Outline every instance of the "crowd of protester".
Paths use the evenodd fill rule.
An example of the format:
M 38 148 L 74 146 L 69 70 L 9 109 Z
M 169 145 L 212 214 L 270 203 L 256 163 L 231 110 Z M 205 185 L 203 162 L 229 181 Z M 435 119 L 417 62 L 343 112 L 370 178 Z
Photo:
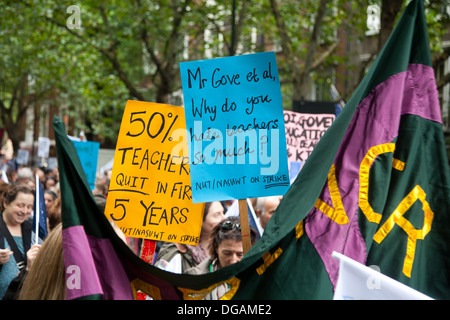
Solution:
M 61 232 L 61 195 L 59 187 L 59 174 L 57 168 L 50 170 L 43 168 L 31 168 L 23 166 L 13 169 L 4 165 L 0 182 L 0 297 L 4 299 L 65 299 L 64 269 Z M 199 244 L 195 246 L 169 242 L 158 242 L 155 256 L 154 265 L 164 270 L 177 273 L 196 274 L 211 272 L 237 262 L 243 258 L 243 250 L 239 217 L 226 215 L 232 201 L 206 202 Z M 37 176 L 43 187 L 47 217 L 48 236 L 34 244 L 34 231 L 31 225 Z M 251 198 L 252 209 L 257 214 L 260 231 L 264 229 L 282 197 Z M 100 211 L 104 212 L 108 194 L 109 178 L 110 171 L 97 177 L 92 193 Z M 125 237 L 122 233 L 121 237 L 138 256 L 143 240 Z M 225 283 L 203 299 L 217 299 L 227 292 L 228 288 Z M 250 228 L 252 245 L 257 239 L 257 230 Z M 120 236 L 120 229 L 116 228 Z

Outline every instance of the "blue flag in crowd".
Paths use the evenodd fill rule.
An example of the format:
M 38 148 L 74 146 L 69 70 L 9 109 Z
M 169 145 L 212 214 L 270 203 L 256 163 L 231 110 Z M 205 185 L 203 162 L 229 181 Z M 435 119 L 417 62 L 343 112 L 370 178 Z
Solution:
M 34 210 L 33 223 L 33 227 L 36 228 L 36 216 L 37 208 L 39 208 L 39 237 L 40 239 L 44 239 L 48 233 L 47 228 L 47 214 L 44 195 L 44 192 L 42 184 L 41 185 L 40 181 L 36 187 L 35 196 Z M 39 193 L 37 192 L 39 189 Z

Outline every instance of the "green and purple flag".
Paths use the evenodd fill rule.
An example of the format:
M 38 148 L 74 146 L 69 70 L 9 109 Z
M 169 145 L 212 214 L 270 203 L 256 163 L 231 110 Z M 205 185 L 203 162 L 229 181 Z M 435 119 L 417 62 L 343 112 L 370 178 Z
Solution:
M 329 131 L 325 134 L 306 163 L 299 176 L 284 198 L 268 227 L 273 228 L 268 234 L 274 234 L 302 220 L 303 236 L 298 239 L 304 244 L 288 250 L 296 250 L 297 268 L 290 268 L 289 282 L 278 278 L 278 285 L 287 289 L 294 279 L 304 279 L 298 283 L 298 295 L 284 294 L 285 298 L 329 298 L 337 282 L 339 271 L 339 262 L 331 257 L 334 251 L 366 265 L 377 265 L 382 273 L 436 299 L 448 299 L 450 295 L 450 255 L 445 244 L 449 239 L 446 230 L 450 224 L 450 184 L 448 163 L 445 148 L 437 89 L 429 51 L 429 43 L 422 1 L 412 1 L 407 7 L 391 36 L 372 67 Z M 319 183 L 325 183 L 317 195 Z M 295 275 L 292 270 L 299 270 Z
M 335 251 L 365 265 L 377 265 L 382 273 L 434 299 L 450 299 L 450 234 L 450 177 L 444 141 L 438 96 L 430 55 L 423 1 L 413 0 L 408 5 L 388 41 L 368 73 L 344 108 L 315 148 L 269 222 L 262 236 L 240 262 L 212 273 L 201 275 L 179 275 L 163 271 L 147 263 L 134 254 L 117 235 L 106 218 L 97 208 L 73 145 L 66 136 L 63 125 L 58 119 L 54 119 L 62 195 L 63 237 L 68 299 L 91 297 L 107 299 L 134 299 L 139 289 L 155 299 L 199 299 L 220 283 L 227 282 L 230 289 L 223 299 L 332 299 L 339 273 L 339 262 L 331 256 Z M 76 278 L 78 270 L 82 280 Z

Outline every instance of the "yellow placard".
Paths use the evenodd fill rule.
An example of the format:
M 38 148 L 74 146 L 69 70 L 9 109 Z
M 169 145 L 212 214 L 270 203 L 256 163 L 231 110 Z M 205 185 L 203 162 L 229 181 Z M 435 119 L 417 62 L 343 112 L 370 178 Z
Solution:
M 199 240 L 203 214 L 204 203 L 193 203 L 192 199 L 184 108 L 162 104 L 128 100 L 124 112 L 114 157 L 114 162 L 105 212 L 107 218 L 113 220 L 127 237 L 132 237 L 197 245 Z

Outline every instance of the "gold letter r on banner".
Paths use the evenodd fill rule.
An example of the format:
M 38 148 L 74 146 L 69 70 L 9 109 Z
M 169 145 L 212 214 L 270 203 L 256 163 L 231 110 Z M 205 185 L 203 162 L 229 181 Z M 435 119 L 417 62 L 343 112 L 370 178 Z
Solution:
M 374 211 L 369 202 L 369 177 L 370 169 L 373 163 L 378 156 L 385 153 L 394 152 L 395 150 L 395 143 L 387 143 L 371 147 L 365 156 L 360 165 L 359 181 L 360 183 L 359 198 L 359 205 L 362 211 L 366 217 L 370 222 L 380 223 L 382 215 Z M 393 168 L 394 168 L 400 171 L 403 171 L 405 163 L 397 159 L 393 159 Z
M 396 224 L 400 226 L 408 235 L 407 248 L 406 256 L 404 261 L 403 272 L 407 277 L 411 277 L 412 264 L 413 264 L 417 239 L 423 240 L 431 229 L 432 221 L 434 217 L 434 214 L 426 200 L 426 195 L 422 188 L 417 184 L 412 191 L 405 197 L 387 220 L 374 236 L 374 240 L 378 243 L 381 243 L 394 226 Z M 423 228 L 419 230 L 415 229 L 413 225 L 406 219 L 403 216 L 408 210 L 418 199 L 422 202 L 422 208 L 424 212 L 424 217 Z
M 426 200 L 426 192 L 417 184 L 413 189 L 401 202 L 383 225 L 376 233 L 373 239 L 380 244 L 396 224 L 400 226 L 408 235 L 407 248 L 406 256 L 404 261 L 403 272 L 407 277 L 411 277 L 411 272 L 414 259 L 417 239 L 423 240 L 430 230 L 434 214 Z M 370 168 L 378 155 L 389 152 L 395 152 L 395 144 L 391 143 L 387 143 L 370 148 L 360 165 L 360 180 L 359 203 L 360 208 L 369 221 L 379 224 L 382 217 L 381 213 L 376 213 L 368 202 L 369 174 Z M 424 224 L 422 229 L 418 230 L 403 216 L 418 199 L 422 202 L 422 208 L 424 212 Z M 404 171 L 405 163 L 397 159 L 393 159 L 393 167 L 400 171 Z

